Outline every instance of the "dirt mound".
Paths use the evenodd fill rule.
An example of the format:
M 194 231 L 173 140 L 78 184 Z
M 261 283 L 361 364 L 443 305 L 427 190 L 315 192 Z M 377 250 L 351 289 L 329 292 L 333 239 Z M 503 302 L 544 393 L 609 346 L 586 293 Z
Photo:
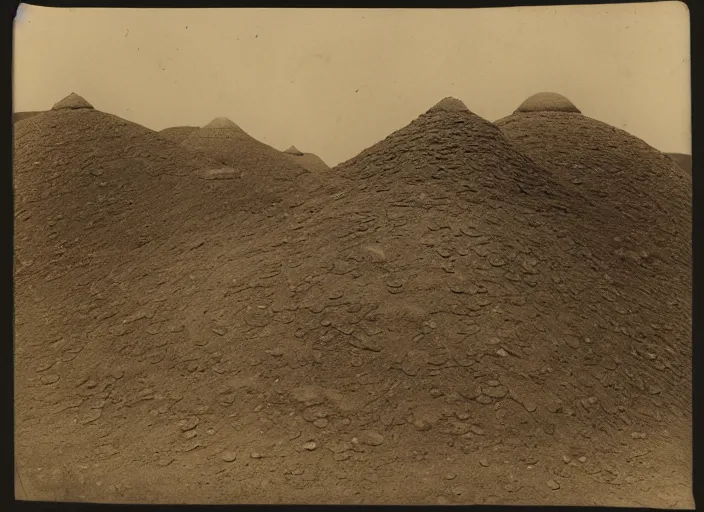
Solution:
M 175 127 L 170 127 L 162 130 L 158 132 L 160 136 L 177 143 L 181 143 L 184 139 L 194 132 L 199 129 L 199 127 L 187 126 L 179 126 Z
M 13 115 L 13 124 L 23 120 L 26 119 L 30 118 L 34 116 L 42 113 L 42 111 L 28 111 L 24 112 L 14 112 Z
M 303 153 L 298 150 L 295 146 L 292 146 L 283 152 L 285 153 L 297 156 L 303 156 Z
M 291 146 L 286 150 L 282 152 L 292 161 L 303 168 L 313 172 L 328 171 L 330 168 L 323 160 L 316 155 L 311 153 L 304 153 L 298 150 L 295 146 Z
M 680 167 L 686 171 L 691 174 L 692 170 L 692 157 L 691 155 L 676 153 L 667 153 L 667 157 L 668 156 L 677 163 Z
M 267 186 L 274 187 L 271 191 L 283 193 L 296 185 L 300 187 L 305 178 L 301 175 L 310 174 L 310 172 L 293 162 L 281 152 L 253 138 L 232 121 L 223 117 L 215 119 L 202 128 L 192 133 L 182 141 L 182 146 L 198 151 L 238 170 L 245 176 L 255 180 L 265 178 L 273 181 L 267 181 Z
M 580 113 L 582 112 L 565 97 L 559 94 L 551 92 L 541 92 L 530 97 L 521 104 L 515 112 L 561 112 Z
M 607 260 L 609 251 L 631 261 L 639 272 L 672 272 L 677 287 L 690 286 L 691 240 L 691 177 L 684 174 L 671 159 L 639 139 L 621 130 L 588 117 L 559 112 L 517 113 L 496 123 L 515 145 L 548 172 L 565 187 L 582 196 L 584 204 L 595 217 L 585 224 L 585 236 L 590 235 L 595 241 L 607 237 L 609 241 L 602 241 L 602 252 L 599 257 Z M 684 299 L 685 288 L 677 288 L 673 295 Z
M 581 238 L 586 210 L 579 195 L 513 147 L 497 127 L 447 100 L 329 174 L 339 193 L 317 193 L 287 207 L 246 216 L 229 216 L 224 197 L 200 198 L 203 210 L 172 221 L 170 237 L 142 252 L 98 253 L 104 263 L 114 257 L 110 273 L 98 280 L 84 269 L 55 278 L 53 295 L 37 292 L 45 276 L 30 272 L 18 303 L 17 340 L 19 355 L 18 457 L 46 470 L 22 475 L 26 487 L 39 496 L 60 490 L 75 498 L 128 501 L 361 502 L 434 503 L 439 497 L 447 501 L 539 502 L 580 504 L 581 491 L 597 504 L 619 504 L 606 490 L 627 472 L 635 492 L 652 493 L 659 483 L 642 479 L 654 470 L 627 467 L 626 460 L 655 461 L 668 472 L 684 450 L 681 437 L 663 439 L 662 429 L 681 435 L 688 398 L 682 381 L 687 350 L 671 330 L 670 310 L 650 301 L 654 278 L 625 290 L 623 271 L 593 257 Z M 668 446 L 668 452 L 645 453 L 639 445 L 643 435 Z M 92 247 L 67 248 L 90 261 Z M 55 225 L 35 226 L 38 233 L 51 233 Z M 45 146 L 60 156 L 53 139 Z M 19 236 L 36 236 L 24 226 Z M 53 263 L 59 275 L 65 263 Z M 90 472 L 79 469 L 89 459 Z
M 93 109 L 93 106 L 80 96 L 72 92 L 71 94 L 55 104 L 52 108 L 52 110 L 61 110 L 84 109 Z

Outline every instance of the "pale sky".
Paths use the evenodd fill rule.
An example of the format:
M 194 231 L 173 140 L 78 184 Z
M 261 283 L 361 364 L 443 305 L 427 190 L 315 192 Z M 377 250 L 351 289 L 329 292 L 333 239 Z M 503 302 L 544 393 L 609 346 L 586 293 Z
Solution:
M 661 151 L 691 153 L 689 15 L 684 3 L 674 1 L 641 4 L 479 9 L 59 9 L 22 5 L 15 24 L 14 111 L 45 110 L 73 91 L 100 109 L 157 130 L 171 126 L 202 125 L 219 116 L 229 117 L 252 136 L 283 151 L 291 145 L 317 154 L 331 166 L 352 157 L 413 120 L 445 96 L 459 97 L 473 112 L 492 122 L 513 112 L 524 99 L 537 92 L 550 91 L 566 95 L 584 114 L 633 133 Z

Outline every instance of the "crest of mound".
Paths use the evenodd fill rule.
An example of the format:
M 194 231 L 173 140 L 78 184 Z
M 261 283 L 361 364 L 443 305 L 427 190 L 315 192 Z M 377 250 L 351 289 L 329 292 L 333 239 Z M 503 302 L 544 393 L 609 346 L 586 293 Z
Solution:
M 66 97 L 55 104 L 52 108 L 52 110 L 60 110 L 83 109 L 93 109 L 94 107 L 82 97 L 74 93 L 72 93 Z
M 166 128 L 158 132 L 160 136 L 177 143 L 181 142 L 192 133 L 199 129 L 199 127 L 189 126 L 178 126 L 176 127 L 172 127 Z
M 430 109 L 431 111 L 436 110 L 446 111 L 453 112 L 469 112 L 469 110 L 464 103 L 460 100 L 453 97 L 445 97 L 439 102 Z
M 534 95 L 525 100 L 514 113 L 522 112 L 526 113 L 533 112 L 565 112 L 581 114 L 581 111 L 567 98 L 557 93 L 551 92 L 542 92 Z
M 329 167 L 321 158 L 314 154 L 301 152 L 295 146 L 291 146 L 290 148 L 282 152 L 292 161 L 309 171 L 314 172 L 329 171 Z
M 546 179 L 547 175 L 536 166 L 507 140 L 497 126 L 470 111 L 462 102 L 453 98 L 445 98 L 405 127 L 398 130 L 353 158 L 336 166 L 342 176 L 364 175 L 373 180 L 393 183 L 392 175 L 403 169 L 404 177 L 414 175 L 416 180 L 426 180 L 452 187 L 469 180 L 486 181 L 495 181 L 496 192 L 509 200 L 517 190 L 524 188 L 536 191 L 536 196 L 525 196 L 531 201 L 540 196 L 538 189 L 560 196 L 565 191 L 559 184 Z
M 238 125 L 228 118 L 224 117 L 219 117 L 214 119 L 203 127 L 204 130 L 222 129 L 241 130 Z

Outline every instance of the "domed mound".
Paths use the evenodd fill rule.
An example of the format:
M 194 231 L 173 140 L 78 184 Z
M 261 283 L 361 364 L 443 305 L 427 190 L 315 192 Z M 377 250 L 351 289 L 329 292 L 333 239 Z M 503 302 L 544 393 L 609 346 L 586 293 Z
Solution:
M 515 112 L 560 112 L 581 113 L 581 111 L 574 106 L 570 100 L 560 94 L 549 92 L 541 92 L 530 97 L 521 104 Z
M 328 171 L 330 168 L 323 160 L 316 155 L 311 153 L 304 153 L 298 150 L 295 146 L 292 146 L 283 152 L 285 155 L 298 165 L 312 172 L 317 172 Z
M 52 108 L 52 110 L 82 109 L 93 109 L 93 106 L 80 96 L 72 92 L 71 94 L 55 104 Z
M 688 416 L 691 405 L 691 251 L 691 176 L 681 171 L 673 161 L 641 140 L 623 131 L 593 119 L 561 112 L 541 112 L 529 114 L 515 114 L 496 123 L 517 148 L 522 151 L 565 187 L 580 195 L 589 220 L 581 225 L 583 245 L 605 268 L 623 303 L 619 308 L 624 316 L 614 320 L 642 343 L 662 351 L 664 346 L 669 355 L 652 356 L 664 364 L 672 364 L 672 370 L 662 375 L 658 390 L 666 383 L 672 389 L 679 388 L 681 398 L 673 402 L 684 417 Z
M 177 143 L 180 143 L 193 132 L 199 129 L 199 127 L 187 126 L 179 126 L 175 127 L 170 127 L 162 130 L 158 132 L 160 136 L 167 139 Z

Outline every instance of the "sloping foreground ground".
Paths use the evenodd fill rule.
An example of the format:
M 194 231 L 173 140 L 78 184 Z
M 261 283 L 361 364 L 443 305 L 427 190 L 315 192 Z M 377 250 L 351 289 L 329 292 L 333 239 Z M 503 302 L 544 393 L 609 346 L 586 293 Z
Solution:
M 36 498 L 134 502 L 509 503 L 687 506 L 692 494 L 688 478 L 689 388 L 689 341 L 672 335 L 680 328 L 650 295 L 661 283 L 644 274 L 638 289 L 623 280 L 627 263 L 593 255 L 608 252 L 584 233 L 588 209 L 580 196 L 512 147 L 496 127 L 471 113 L 457 101 L 447 100 L 330 174 L 332 183 L 248 214 L 235 206 L 245 192 L 237 180 L 200 180 L 210 165 L 173 146 L 127 135 L 124 125 L 107 124 L 91 144 L 96 128 L 72 129 L 78 122 L 67 119 L 65 129 L 18 134 L 15 185 L 23 192 L 18 213 L 16 361 L 17 456 L 27 492 Z M 84 204 L 121 197 L 113 209 L 88 209 Z M 109 180 L 90 171 L 119 161 Z M 88 263 L 72 268 L 61 253 Z M 125 173 L 137 161 L 142 172 Z M 33 184 L 38 175 L 52 187 Z M 111 141 L 109 154 L 97 141 Z M 101 213 L 105 224 L 90 224 Z M 42 126 L 60 122 L 50 116 Z

